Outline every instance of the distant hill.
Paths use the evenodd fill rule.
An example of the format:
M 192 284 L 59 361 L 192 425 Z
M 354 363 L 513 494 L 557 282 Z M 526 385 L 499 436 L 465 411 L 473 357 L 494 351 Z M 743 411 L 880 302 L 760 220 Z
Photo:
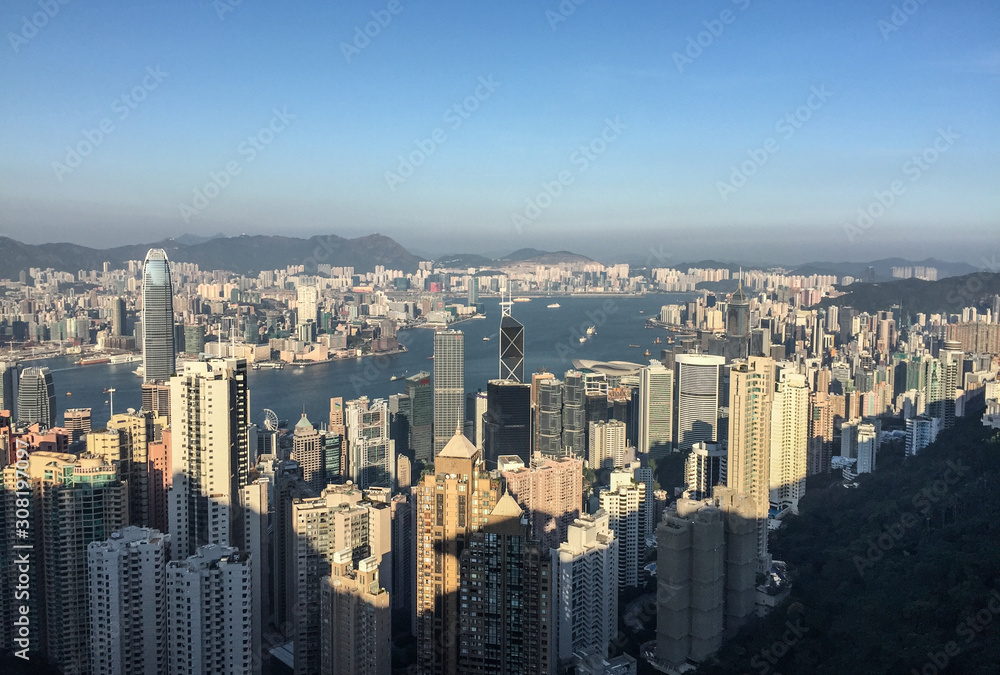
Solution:
M 172 262 L 196 263 L 203 269 L 221 269 L 243 274 L 257 274 L 262 270 L 283 268 L 289 265 L 306 265 L 308 271 L 315 271 L 317 262 L 338 266 L 351 266 L 360 271 L 372 271 L 376 265 L 411 272 L 415 271 L 420 260 L 392 239 L 378 234 L 351 239 L 331 235 L 315 236 L 308 239 L 274 236 L 215 237 L 199 241 L 200 237 L 187 236 L 155 243 L 125 246 L 102 250 L 66 243 L 30 245 L 0 236 L 0 278 L 17 279 L 20 271 L 33 267 L 50 268 L 74 273 L 81 269 L 100 269 L 105 261 L 119 268 L 129 260 L 143 260 L 149 248 L 163 248 Z
M 529 264 L 557 264 L 566 263 L 593 262 L 590 258 L 567 251 L 549 252 L 528 248 L 516 250 L 508 255 L 501 258 L 493 259 L 476 254 L 467 253 L 461 254 L 453 254 L 440 257 L 435 261 L 442 266 L 460 268 L 470 268 L 468 267 L 498 269 L 522 263 Z
M 844 276 L 852 276 L 860 280 L 867 281 L 868 268 L 873 266 L 876 280 L 887 280 L 892 279 L 892 267 L 910 267 L 923 266 L 937 268 L 939 280 L 948 277 L 966 275 L 976 272 L 978 268 L 966 263 L 954 263 L 931 258 L 921 261 L 912 261 L 901 258 L 888 258 L 867 262 L 856 263 L 852 262 L 811 262 L 795 267 L 792 273 L 806 276 L 814 274 Z
M 968 305 L 983 308 L 991 303 L 993 295 L 1000 294 L 1000 274 L 981 272 L 957 277 L 950 277 L 933 282 L 911 279 L 879 283 L 855 283 L 845 287 L 838 287 L 847 294 L 832 299 L 826 297 L 819 306 L 849 306 L 869 313 L 886 309 L 898 303 L 905 314 L 946 312 L 955 314 Z

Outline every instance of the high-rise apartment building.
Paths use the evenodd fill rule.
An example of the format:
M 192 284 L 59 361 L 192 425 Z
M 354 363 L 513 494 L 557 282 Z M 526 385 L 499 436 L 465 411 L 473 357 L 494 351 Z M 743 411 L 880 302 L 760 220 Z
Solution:
M 522 519 L 522 511 L 510 494 L 504 494 L 490 511 L 482 530 L 471 534 L 467 547 L 460 554 L 460 595 L 462 602 L 459 621 L 458 646 L 458 673 L 551 673 L 553 660 L 552 565 L 549 550 L 530 538 L 530 530 Z
M 75 443 L 91 431 L 92 419 L 91 412 L 91 408 L 71 408 L 64 411 L 64 428 L 70 433 L 71 443 Z
M 771 422 L 774 391 L 774 378 L 775 364 L 772 359 L 764 357 L 750 357 L 745 361 L 734 363 L 730 371 L 729 437 L 727 467 L 727 486 L 737 492 L 750 495 L 756 506 L 759 563 L 761 572 L 770 566 L 767 550 L 767 522 L 770 498 L 770 476 Z
M 640 404 L 639 419 L 639 452 L 661 455 L 671 450 L 673 441 L 673 372 L 658 361 L 650 361 L 649 365 L 640 370 L 639 400 Z
M 678 377 L 678 407 L 677 441 L 680 452 L 689 451 L 697 441 L 708 444 L 718 443 L 718 425 L 719 417 L 721 369 L 725 362 L 724 357 L 704 354 L 682 354 L 675 357 Z
M 610 527 L 608 514 L 602 511 L 592 514 L 583 515 L 568 526 L 566 540 L 557 548 L 551 550 L 553 570 L 553 605 L 555 652 L 560 665 L 569 663 L 575 653 L 593 649 L 603 657 L 608 656 L 609 645 L 616 635 L 618 611 L 618 543 Z
M 26 425 L 38 423 L 44 428 L 52 428 L 56 426 L 57 408 L 52 374 L 48 367 L 28 367 L 21 371 L 17 395 L 17 417 L 19 422 Z
M 320 611 L 321 675 L 389 675 L 391 671 L 391 645 L 390 597 L 379 581 L 379 562 L 374 556 L 359 560 L 356 570 L 350 548 L 334 553 L 330 575 L 320 580 L 321 596 Z
M 465 393 L 465 347 L 464 334 L 456 329 L 436 332 L 434 338 L 433 410 L 434 421 L 433 436 L 435 457 L 439 454 L 455 433 L 455 429 L 464 429 Z
M 311 322 L 316 325 L 318 321 L 319 295 L 319 288 L 314 284 L 301 284 L 297 286 L 297 326 L 305 325 Z
M 116 414 L 111 417 L 107 425 L 108 433 L 118 433 L 120 446 L 119 455 L 119 473 L 123 480 L 127 480 L 129 487 L 129 500 L 130 526 L 147 527 L 151 525 L 149 443 L 155 440 L 155 418 L 153 413 L 141 410 Z
M 247 388 L 246 362 L 241 359 L 214 359 L 185 364 L 184 371 L 170 379 L 172 420 L 169 464 L 172 474 L 168 497 L 168 518 L 171 537 L 172 559 L 182 560 L 192 555 L 199 547 L 211 544 L 226 547 L 241 542 L 240 528 L 243 521 L 239 512 L 240 488 L 249 483 L 249 450 L 248 417 L 249 395 Z
M 155 530 L 130 526 L 111 534 L 109 539 L 88 545 L 89 602 L 91 623 L 91 645 L 93 672 L 111 675 L 161 675 L 169 671 L 167 659 L 166 567 L 168 560 L 169 536 Z
M 606 469 L 623 468 L 625 464 L 626 440 L 626 424 L 618 420 L 591 422 L 589 425 L 587 463 L 588 467 L 594 470 Z
M 251 572 L 253 561 L 235 548 L 213 544 L 198 548 L 194 555 L 167 563 L 166 580 L 168 635 L 167 659 L 170 675 L 199 675 L 205 673 L 224 675 L 254 675 L 260 673 L 259 644 L 254 645 L 251 640 L 255 613 L 251 592 Z
M 423 673 L 449 675 L 459 671 L 459 651 L 457 640 L 460 631 L 461 603 L 460 553 L 467 549 L 472 535 L 484 526 L 498 499 L 500 483 L 485 472 L 480 451 L 460 433 L 455 433 L 435 459 L 435 474 L 425 474 L 413 490 L 416 509 L 417 550 L 416 595 L 418 662 Z
M 833 450 L 834 416 L 833 404 L 829 394 L 821 391 L 810 395 L 809 431 L 807 467 L 807 474 L 812 475 L 829 472 Z
M 161 249 L 149 249 L 145 259 L 143 269 L 142 300 L 142 345 L 144 378 L 145 382 L 169 380 L 175 371 L 175 357 L 173 298 L 170 265 L 165 251 Z
M 294 428 L 291 459 L 299 463 L 303 473 L 303 478 L 308 485 L 318 493 L 327 484 L 324 457 L 324 445 L 320 433 L 311 423 L 304 412 Z
M 531 527 L 531 538 L 540 542 L 547 548 L 556 548 L 565 540 L 569 525 L 580 516 L 582 505 L 583 460 L 569 457 L 552 458 L 536 455 L 533 463 L 527 469 L 517 456 L 501 456 L 498 466 L 507 490 L 523 509 Z
M 755 610 L 755 587 L 757 552 L 756 506 L 749 496 L 719 487 L 713 498 L 700 501 L 681 499 L 664 516 L 657 528 L 657 618 L 656 659 L 661 666 L 677 670 L 692 662 L 700 663 L 717 651 L 724 638 L 733 636 Z
M 779 369 L 773 397 L 770 436 L 769 480 L 770 484 L 770 507 L 779 511 L 789 509 L 797 513 L 799 500 L 805 495 L 808 459 L 810 394 L 804 375 L 794 372 L 792 364 L 783 364 Z
M 645 548 L 646 531 L 652 524 L 648 522 L 647 495 L 646 485 L 634 482 L 633 472 L 629 470 L 618 470 L 611 472 L 609 489 L 601 490 L 599 497 L 600 508 L 608 514 L 610 526 L 618 543 L 618 584 L 620 588 L 635 587 L 641 584 L 645 576 L 642 569 L 645 561 Z
M 701 500 L 710 497 L 715 486 L 726 484 L 728 454 L 725 448 L 718 444 L 707 444 L 703 442 L 695 442 L 686 460 L 684 469 L 686 486 L 684 498 L 694 500 Z

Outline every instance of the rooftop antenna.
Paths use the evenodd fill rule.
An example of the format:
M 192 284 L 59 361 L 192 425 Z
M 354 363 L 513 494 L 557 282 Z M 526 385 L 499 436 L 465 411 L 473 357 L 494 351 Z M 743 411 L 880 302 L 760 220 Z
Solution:
M 507 293 L 506 297 L 506 301 L 502 290 L 501 299 L 500 305 L 502 314 L 502 317 L 507 316 L 511 316 L 512 314 L 511 310 L 512 306 L 512 302 L 508 286 L 506 289 Z

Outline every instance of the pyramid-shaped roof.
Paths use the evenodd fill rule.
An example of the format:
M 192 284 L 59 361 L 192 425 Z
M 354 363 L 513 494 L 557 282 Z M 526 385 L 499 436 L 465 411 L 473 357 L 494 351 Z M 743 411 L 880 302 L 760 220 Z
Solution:
M 461 432 L 459 428 L 453 436 L 437 456 L 444 457 L 466 459 L 473 459 L 479 451 Z

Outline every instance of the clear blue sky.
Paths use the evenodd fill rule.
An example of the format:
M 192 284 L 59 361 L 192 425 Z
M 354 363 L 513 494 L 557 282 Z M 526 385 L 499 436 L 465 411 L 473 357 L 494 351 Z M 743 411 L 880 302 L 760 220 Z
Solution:
M 696 256 L 754 260 L 867 259 L 896 254 L 970 260 L 1000 251 L 1000 5 L 992 0 L 841 0 L 666 2 L 586 0 L 562 17 L 559 1 L 456 2 L 449 0 L 289 2 L 234 0 L 104 2 L 6 0 L 0 10 L 0 92 L 0 234 L 31 242 L 66 240 L 103 246 L 196 233 L 387 234 L 411 249 L 432 254 L 461 251 L 501 254 L 522 247 L 568 249 L 603 258 L 651 249 L 679 260 Z M 843 229 L 898 179 L 904 188 L 888 209 L 851 238 Z M 385 176 L 437 130 L 434 151 L 401 182 Z M 343 48 L 374 13 L 392 18 L 363 48 L 345 58 Z M 233 161 L 239 171 L 217 195 L 194 209 L 194 193 Z M 104 120 L 114 126 L 76 167 L 68 166 L 66 146 L 78 146 Z M 923 170 L 905 164 L 950 128 L 955 135 Z M 767 141 L 745 184 L 732 192 L 720 186 Z M 561 193 L 535 214 L 525 201 L 565 177 Z M 280 130 L 256 151 L 243 143 L 271 123 Z M 776 123 L 810 101 L 809 119 L 796 128 Z M 478 91 L 481 97 L 466 118 L 445 112 Z M 705 47 L 679 69 L 676 55 L 700 38 Z M 146 99 L 127 109 L 120 97 L 138 87 Z M 605 133 L 590 160 L 573 154 Z M 892 23 L 893 5 L 910 9 L 905 22 Z M 38 14 L 47 1 L 59 10 L 50 18 Z M 274 109 L 295 116 L 286 124 L 274 119 Z M 831 93 L 825 100 L 809 96 L 813 87 Z M 621 121 L 625 128 L 608 131 L 605 119 Z M 485 89 L 480 77 L 500 84 Z

